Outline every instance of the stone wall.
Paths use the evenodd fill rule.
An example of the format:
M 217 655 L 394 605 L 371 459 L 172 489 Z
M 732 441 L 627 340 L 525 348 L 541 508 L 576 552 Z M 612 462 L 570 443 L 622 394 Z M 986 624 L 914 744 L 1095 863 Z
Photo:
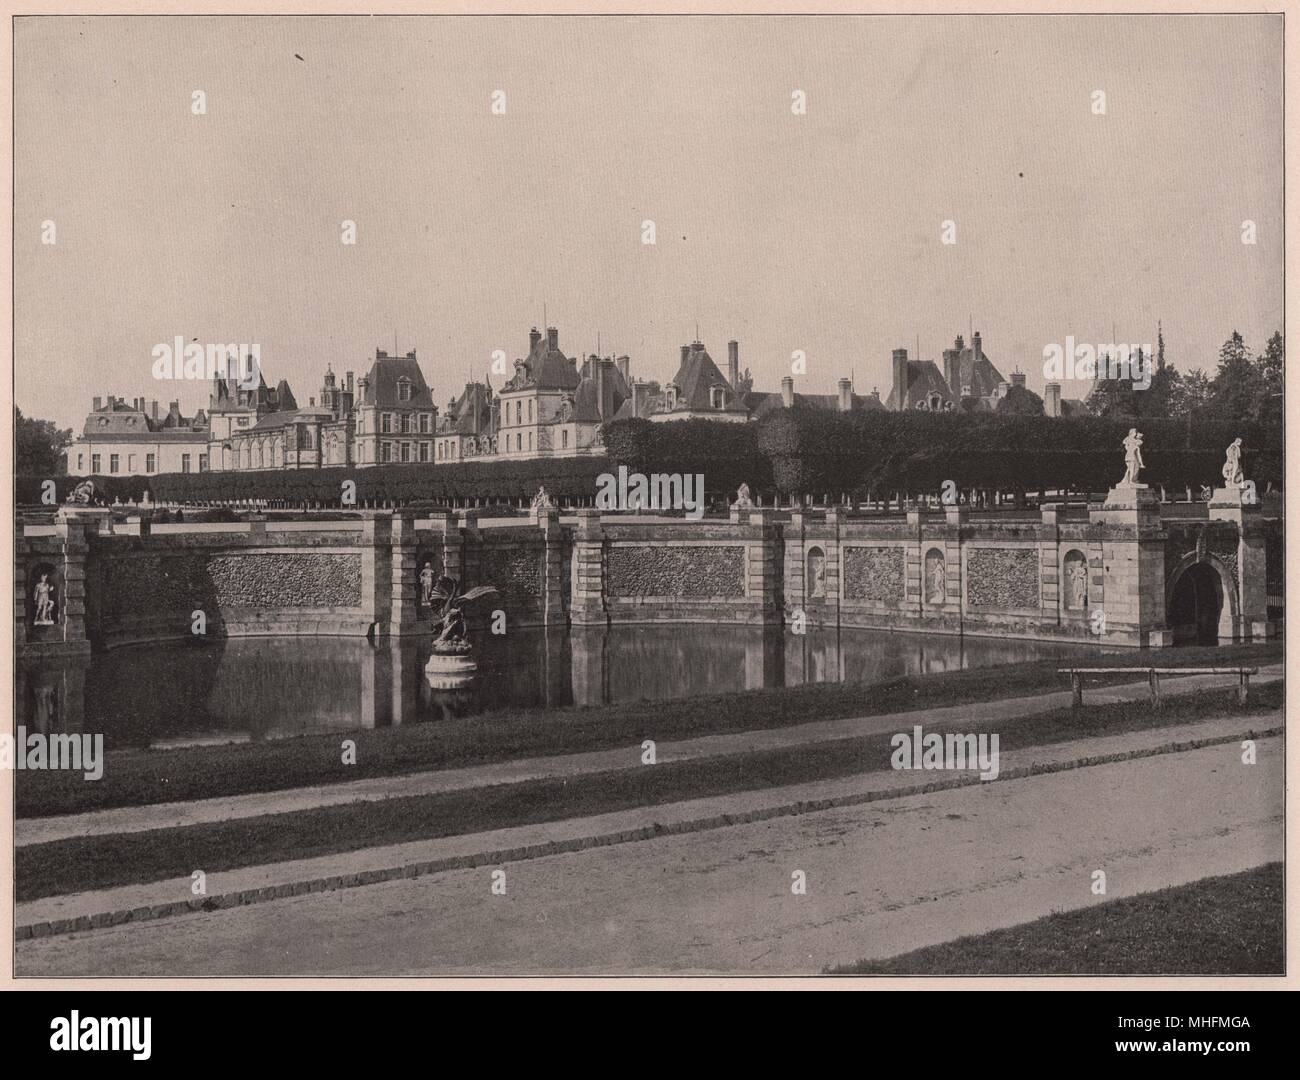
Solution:
M 619 545 L 609 551 L 606 565 L 608 595 L 612 597 L 677 597 L 698 599 L 719 598 L 740 598 L 744 596 L 744 548 L 740 546 L 693 546 L 647 547 Z
M 1146 501 L 1062 517 L 1049 506 L 1036 521 L 1022 516 L 973 521 L 964 507 L 937 514 L 909 511 L 905 518 L 734 510 L 730 521 L 543 511 L 533 518 L 480 521 L 473 511 L 422 518 L 371 511 L 350 522 L 252 523 L 151 531 L 147 520 L 114 525 L 105 511 L 73 512 L 56 527 L 25 532 L 16 548 L 14 616 L 20 651 L 76 651 L 128 642 L 189 636 L 193 612 L 203 611 L 209 634 L 236 636 L 293 634 L 398 636 L 429 634 L 437 613 L 422 600 L 424 572 L 454 577 L 464 588 L 491 584 L 499 593 L 471 607 L 470 625 L 482 625 L 500 608 L 514 625 L 604 625 L 623 622 L 697 622 L 779 626 L 800 613 L 814 624 L 1133 645 L 1165 644 L 1167 595 L 1186 566 L 1203 562 L 1221 577 L 1225 599 L 1220 639 L 1237 640 L 1275 634 L 1280 627 L 1281 522 L 1260 519 L 1258 509 L 1218 507 L 1210 520 L 1170 521 Z M 51 624 L 36 626 L 34 595 L 42 573 L 55 592 Z
M 854 546 L 843 548 L 843 565 L 844 595 L 846 599 L 900 602 L 904 599 L 904 549 L 900 547 L 864 547 Z

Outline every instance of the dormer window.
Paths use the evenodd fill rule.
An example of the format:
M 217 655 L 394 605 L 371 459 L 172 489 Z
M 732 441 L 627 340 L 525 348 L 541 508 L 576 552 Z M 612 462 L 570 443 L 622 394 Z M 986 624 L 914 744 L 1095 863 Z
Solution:
M 412 385 L 410 380 L 406 377 L 402 377 L 397 380 L 398 397 L 399 401 L 403 402 L 410 401 L 412 397 Z
M 718 386 L 713 386 L 710 390 L 710 404 L 713 409 L 722 409 L 724 406 L 724 391 L 722 387 Z

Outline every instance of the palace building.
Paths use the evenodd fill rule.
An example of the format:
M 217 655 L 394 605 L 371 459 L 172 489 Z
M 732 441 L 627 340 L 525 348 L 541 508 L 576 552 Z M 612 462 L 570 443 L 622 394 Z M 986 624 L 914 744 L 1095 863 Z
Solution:
M 172 401 L 165 415 L 159 416 L 159 402 L 137 398 L 130 401 L 110 396 L 106 398 L 95 397 L 81 435 L 67 449 L 67 470 L 70 475 L 149 475 L 158 473 L 203 471 L 209 467 L 208 419 L 202 410 L 188 418 L 181 414 L 178 402 Z

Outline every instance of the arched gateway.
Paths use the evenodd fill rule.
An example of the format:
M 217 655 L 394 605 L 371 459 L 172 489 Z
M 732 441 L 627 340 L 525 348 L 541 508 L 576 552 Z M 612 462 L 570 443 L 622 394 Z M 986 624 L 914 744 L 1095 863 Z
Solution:
M 1193 561 L 1178 569 L 1171 580 L 1166 606 L 1167 623 L 1174 645 L 1215 645 L 1221 640 L 1232 641 L 1232 610 L 1235 605 L 1231 590 L 1225 587 L 1224 579 L 1218 567 L 1212 561 Z

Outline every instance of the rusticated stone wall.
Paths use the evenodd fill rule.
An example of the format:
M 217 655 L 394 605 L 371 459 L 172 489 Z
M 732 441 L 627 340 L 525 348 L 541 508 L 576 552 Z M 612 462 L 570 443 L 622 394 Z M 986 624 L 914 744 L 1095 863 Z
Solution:
M 357 607 L 361 600 L 361 555 L 317 552 L 288 552 L 271 554 L 243 553 L 162 556 L 149 554 L 107 561 L 103 570 L 107 616 L 144 615 L 157 611 L 188 612 L 197 609 L 213 611 L 226 608 L 292 608 Z
M 745 596 L 745 549 L 740 546 L 692 546 L 648 547 L 614 546 L 608 552 L 606 571 L 609 595 L 613 597 L 653 596 L 658 597 L 706 598 L 716 597 L 737 598 Z
M 967 601 L 971 606 L 1019 609 L 1030 609 L 1039 607 L 1039 554 L 1035 548 L 973 548 L 967 555 Z
M 889 602 L 901 601 L 904 597 L 904 550 L 900 547 L 845 547 L 844 554 L 845 598 L 853 600 L 867 600 Z
M 493 585 L 504 600 L 523 601 L 536 600 L 541 596 L 543 587 L 543 550 L 539 548 L 519 547 L 508 547 L 496 549 L 486 548 L 479 554 L 478 579 L 484 584 Z

